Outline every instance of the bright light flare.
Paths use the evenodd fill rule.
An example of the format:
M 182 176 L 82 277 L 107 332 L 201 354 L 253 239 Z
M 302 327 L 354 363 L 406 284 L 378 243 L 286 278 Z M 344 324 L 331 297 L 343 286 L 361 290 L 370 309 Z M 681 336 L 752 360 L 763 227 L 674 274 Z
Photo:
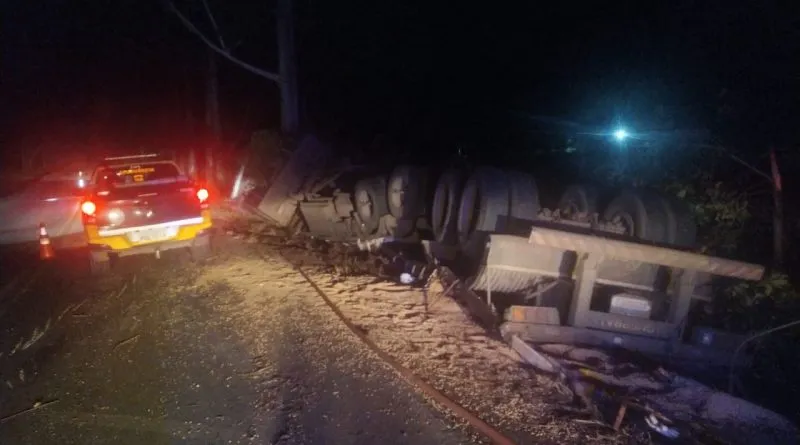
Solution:
M 88 216 L 93 216 L 96 211 L 96 205 L 91 201 L 85 201 L 81 204 L 81 208 L 82 212 Z
M 613 134 L 614 139 L 618 142 L 622 142 L 624 141 L 630 136 L 626 129 L 621 128 L 614 131 Z

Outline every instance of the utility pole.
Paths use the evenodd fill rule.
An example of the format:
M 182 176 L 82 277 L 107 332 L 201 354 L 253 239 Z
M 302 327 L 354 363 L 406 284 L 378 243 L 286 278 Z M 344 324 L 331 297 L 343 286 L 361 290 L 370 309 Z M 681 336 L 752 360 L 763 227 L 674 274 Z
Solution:
M 218 75 L 216 54 L 212 49 L 208 49 L 208 62 L 205 123 L 211 134 L 211 140 L 206 142 L 205 164 L 206 170 L 205 178 L 209 186 L 213 185 L 215 181 L 215 173 L 214 152 L 221 140 L 221 127 L 219 107 L 218 88 Z
M 293 0 L 277 0 L 277 40 L 279 48 L 279 67 L 281 98 L 281 128 L 285 135 L 294 135 L 298 129 L 298 103 L 296 58 L 294 40 L 293 11 Z

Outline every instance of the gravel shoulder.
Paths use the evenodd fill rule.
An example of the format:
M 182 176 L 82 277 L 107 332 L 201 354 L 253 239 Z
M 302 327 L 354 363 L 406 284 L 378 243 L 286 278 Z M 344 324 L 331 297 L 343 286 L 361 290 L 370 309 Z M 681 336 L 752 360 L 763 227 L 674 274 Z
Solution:
M 300 250 L 284 250 L 291 261 L 301 264 L 310 277 L 354 324 L 371 338 L 380 348 L 454 400 L 519 443 L 553 444 L 574 443 L 622 443 L 634 439 L 624 433 L 620 434 L 577 422 L 563 409 L 572 402 L 572 396 L 549 378 L 536 375 L 515 352 L 503 342 L 488 336 L 443 289 L 434 276 L 427 288 L 422 289 L 376 279 L 367 275 L 344 275 L 322 255 Z M 427 297 L 427 312 L 424 303 Z
M 446 294 L 437 278 L 433 276 L 426 288 L 416 288 L 375 277 L 376 269 L 369 255 L 356 253 L 345 247 L 309 239 L 281 240 L 278 232 L 259 221 L 238 221 L 229 228 L 229 232 L 261 248 L 264 255 L 275 257 L 278 251 L 292 263 L 299 265 L 344 314 L 351 321 L 383 350 L 403 365 L 452 399 L 520 444 L 546 444 L 585 443 L 589 444 L 654 443 L 652 435 L 634 431 L 625 426 L 618 432 L 590 419 L 588 413 L 580 412 L 573 403 L 573 394 L 547 376 L 538 375 L 505 343 L 487 335 L 452 297 Z

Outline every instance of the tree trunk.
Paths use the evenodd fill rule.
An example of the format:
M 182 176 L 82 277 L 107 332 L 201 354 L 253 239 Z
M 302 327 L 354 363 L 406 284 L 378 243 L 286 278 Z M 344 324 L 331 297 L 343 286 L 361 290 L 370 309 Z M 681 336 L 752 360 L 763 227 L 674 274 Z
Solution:
M 293 21 L 292 0 L 277 0 L 277 38 L 279 49 L 279 67 L 281 95 L 281 126 L 284 134 L 291 135 L 295 134 L 298 128 L 298 110 L 297 75 L 294 42 Z
M 778 270 L 782 270 L 784 259 L 784 247 L 783 243 L 784 237 L 783 233 L 784 221 L 782 195 L 782 183 L 774 148 L 770 150 L 770 158 L 773 187 L 773 202 L 774 206 L 773 219 L 773 267 Z
M 213 185 L 215 177 L 214 172 L 215 165 L 214 160 L 214 151 L 217 147 L 221 139 L 221 125 L 219 107 L 218 86 L 217 57 L 213 49 L 208 49 L 208 59 L 209 63 L 207 77 L 206 108 L 206 126 L 210 130 L 211 140 L 205 141 L 206 147 L 206 170 L 205 178 L 209 186 Z
M 186 67 L 185 71 L 184 96 L 183 100 L 184 110 L 184 120 L 186 140 L 189 142 L 185 154 L 186 164 L 184 167 L 188 176 L 194 180 L 196 179 L 195 153 L 197 141 L 195 119 L 193 106 L 194 104 L 192 90 L 190 70 Z

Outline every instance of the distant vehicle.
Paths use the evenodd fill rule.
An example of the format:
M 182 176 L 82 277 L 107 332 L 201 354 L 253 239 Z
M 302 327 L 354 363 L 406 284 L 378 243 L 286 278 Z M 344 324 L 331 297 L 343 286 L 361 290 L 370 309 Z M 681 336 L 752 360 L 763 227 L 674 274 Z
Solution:
M 195 259 L 205 258 L 211 254 L 211 219 L 208 190 L 192 182 L 173 161 L 161 159 L 156 154 L 107 158 L 95 170 L 86 186 L 86 197 L 81 204 L 82 219 L 90 253 L 90 264 L 92 273 L 101 273 L 109 270 L 113 258 L 131 255 L 149 253 L 160 257 L 160 252 L 173 249 L 188 248 Z
M 39 224 L 44 224 L 51 236 L 58 237 L 81 233 L 82 229 L 78 215 L 80 203 L 85 192 L 76 186 L 76 172 L 65 171 L 47 174 L 29 181 L 13 193 L 0 199 L 0 215 L 4 215 L 0 223 L 0 244 L 10 244 L 34 241 L 38 238 Z

